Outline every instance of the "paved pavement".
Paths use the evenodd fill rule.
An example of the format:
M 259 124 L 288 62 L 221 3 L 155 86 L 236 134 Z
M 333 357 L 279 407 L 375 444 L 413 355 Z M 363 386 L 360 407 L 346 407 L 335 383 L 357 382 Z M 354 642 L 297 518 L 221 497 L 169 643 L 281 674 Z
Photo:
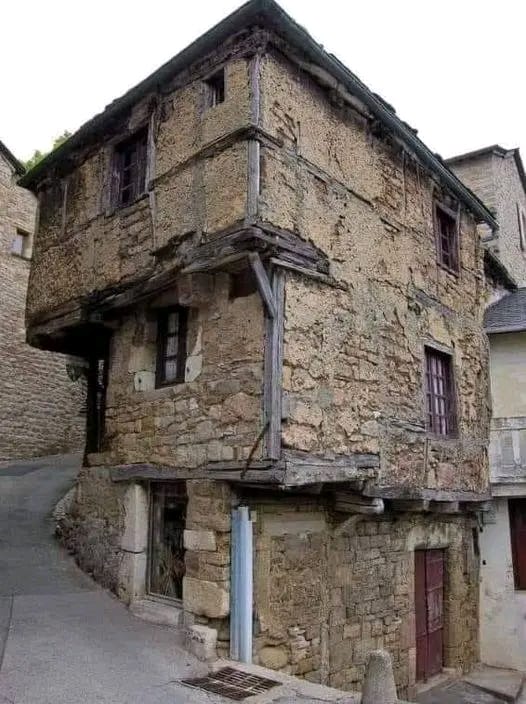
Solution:
M 51 512 L 56 503 L 73 484 L 80 462 L 79 456 L 56 457 L 19 461 L 8 466 L 0 462 L 0 704 L 208 704 L 233 702 L 217 695 L 186 687 L 175 681 L 183 677 L 203 676 L 209 668 L 182 649 L 179 631 L 141 621 L 133 616 L 126 607 L 77 568 L 72 559 L 54 540 Z M 227 665 L 275 679 L 281 684 L 265 694 L 249 699 L 255 703 L 272 702 L 282 704 L 356 704 L 359 697 L 253 666 L 217 662 L 213 669 Z
M 181 648 L 176 631 L 144 622 L 131 615 L 124 605 L 100 588 L 76 567 L 73 560 L 55 543 L 50 513 L 55 503 L 72 484 L 79 465 L 79 457 L 69 456 L 26 462 L 0 467 L 0 704 L 168 704 L 225 702 L 221 697 L 190 689 L 173 682 L 178 678 L 203 674 L 206 668 Z

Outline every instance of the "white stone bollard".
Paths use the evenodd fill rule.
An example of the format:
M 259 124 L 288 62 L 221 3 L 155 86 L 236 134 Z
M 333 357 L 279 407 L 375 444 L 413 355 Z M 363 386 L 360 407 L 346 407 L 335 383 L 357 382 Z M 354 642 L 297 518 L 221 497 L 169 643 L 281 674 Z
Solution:
M 362 690 L 362 704 L 394 704 L 398 701 L 397 696 L 391 658 L 388 652 L 381 650 L 370 651 L 367 662 Z

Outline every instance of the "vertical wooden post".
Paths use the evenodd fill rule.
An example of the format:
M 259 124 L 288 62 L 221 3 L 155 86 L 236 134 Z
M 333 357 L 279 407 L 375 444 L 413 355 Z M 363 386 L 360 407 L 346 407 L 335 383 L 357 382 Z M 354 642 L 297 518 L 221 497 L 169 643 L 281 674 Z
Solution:
M 272 273 L 272 288 L 276 311 L 275 316 L 271 317 L 267 315 L 265 345 L 264 380 L 265 378 L 264 397 L 265 421 L 268 426 L 266 441 L 266 447 L 267 457 L 271 459 L 279 459 L 281 455 L 282 388 L 283 345 L 284 301 L 285 281 L 283 271 L 279 268 L 275 268 Z

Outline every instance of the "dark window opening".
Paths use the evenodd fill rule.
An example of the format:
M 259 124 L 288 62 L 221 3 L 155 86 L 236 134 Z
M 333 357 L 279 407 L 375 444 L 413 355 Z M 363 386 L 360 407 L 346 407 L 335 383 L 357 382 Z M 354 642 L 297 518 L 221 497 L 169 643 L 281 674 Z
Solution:
M 188 309 L 181 307 L 163 309 L 159 314 L 158 319 L 156 385 L 157 387 L 184 382 L 187 352 L 187 341 Z
M 517 203 L 518 222 L 519 230 L 519 240 L 521 249 L 524 251 L 526 250 L 526 214 L 523 208 Z
M 152 483 L 151 487 L 150 518 L 150 532 L 148 586 L 149 593 L 167 598 L 182 599 L 182 584 L 185 571 L 184 531 L 185 525 L 187 497 L 184 482 L 174 482 L 172 483 Z
M 213 107 L 225 101 L 225 81 L 224 70 L 222 69 L 216 73 L 205 81 L 207 89 L 208 105 L 209 107 Z
M 17 228 L 15 237 L 12 242 L 11 251 L 12 254 L 24 258 L 29 258 L 29 233 Z
M 255 293 L 257 289 L 255 278 L 251 269 L 246 268 L 239 272 L 231 274 L 230 279 L 229 298 L 233 299 L 241 297 L 246 297 Z
M 435 202 L 435 230 L 437 245 L 437 252 L 439 264 L 448 270 L 455 273 L 459 273 L 459 223 L 458 212 L 441 203 Z
M 509 499 L 508 503 L 510 526 L 510 534 L 514 576 L 515 588 L 518 590 L 526 590 L 526 498 L 521 498 L 517 499 Z
M 147 130 L 144 129 L 116 146 L 115 151 L 116 201 L 116 206 L 124 206 L 132 203 L 145 192 L 147 141 Z
M 86 430 L 86 453 L 93 453 L 102 451 L 104 447 L 106 404 L 106 396 L 108 380 L 108 355 L 101 358 L 97 357 L 90 358 L 87 374 Z
M 426 347 L 425 347 L 427 423 L 427 430 L 435 434 L 446 437 L 450 437 L 456 434 L 457 426 L 452 359 L 451 355 Z

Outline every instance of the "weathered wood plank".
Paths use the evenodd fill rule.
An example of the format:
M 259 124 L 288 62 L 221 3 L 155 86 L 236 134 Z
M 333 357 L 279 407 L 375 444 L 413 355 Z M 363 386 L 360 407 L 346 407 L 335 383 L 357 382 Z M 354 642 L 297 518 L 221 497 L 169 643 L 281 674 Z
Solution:
M 416 500 L 420 499 L 441 502 L 452 502 L 456 501 L 467 502 L 487 501 L 492 497 L 487 493 L 480 493 L 468 491 L 456 490 L 433 489 L 402 486 L 378 486 L 371 484 L 364 488 L 364 495 L 369 496 L 395 500 L 399 499 Z
M 275 306 L 275 315 L 267 319 L 265 346 L 264 375 L 264 401 L 265 421 L 268 425 L 266 437 L 266 444 L 267 456 L 273 459 L 279 459 L 281 455 L 281 433 L 282 379 L 283 345 L 284 311 L 284 299 L 285 281 L 283 272 L 275 269 L 272 274 L 272 290 Z
M 225 464 L 223 468 L 219 470 L 210 465 L 204 468 L 177 468 L 169 466 L 141 463 L 129 465 L 121 465 L 110 468 L 110 476 L 113 482 L 171 481 L 175 480 L 208 479 L 215 479 L 223 481 L 263 484 L 279 484 L 283 476 L 283 470 L 270 463 L 267 467 L 246 469 L 233 462 L 229 470 Z
M 250 264 L 256 278 L 258 289 L 266 307 L 269 317 L 274 318 L 277 314 L 277 308 L 270 282 L 266 271 L 258 253 L 251 252 L 248 257 Z

